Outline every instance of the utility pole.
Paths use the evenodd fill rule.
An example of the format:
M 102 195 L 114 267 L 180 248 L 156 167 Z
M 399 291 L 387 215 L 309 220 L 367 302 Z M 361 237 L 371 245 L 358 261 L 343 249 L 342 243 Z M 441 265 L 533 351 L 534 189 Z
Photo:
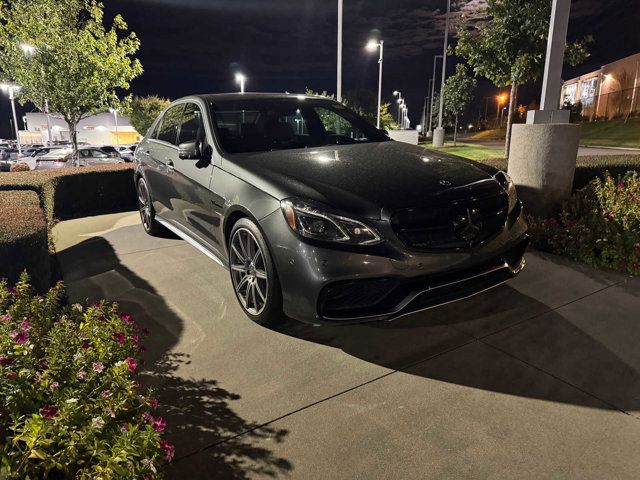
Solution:
M 443 122 L 444 98 L 444 89 L 446 77 L 446 61 L 448 45 L 448 40 L 451 0 L 447 0 L 447 10 L 445 24 L 445 30 L 442 67 L 442 76 L 440 93 L 439 106 L 438 128 L 434 134 L 433 141 L 433 147 L 443 147 L 445 134 L 442 124 Z
M 47 123 L 48 139 L 47 146 L 52 146 L 52 142 L 51 125 L 49 107 L 48 99 L 45 99 L 44 107 L 46 116 Z
M 431 138 L 433 133 L 432 128 L 433 106 L 435 91 L 435 82 L 437 63 L 437 59 L 442 57 L 442 55 L 435 55 L 433 62 L 433 71 L 431 83 L 430 105 L 429 110 L 429 128 L 427 134 L 427 138 Z
M 342 61 L 343 39 L 343 0 L 338 0 L 338 25 L 337 68 L 337 81 L 336 98 L 338 102 L 342 102 Z

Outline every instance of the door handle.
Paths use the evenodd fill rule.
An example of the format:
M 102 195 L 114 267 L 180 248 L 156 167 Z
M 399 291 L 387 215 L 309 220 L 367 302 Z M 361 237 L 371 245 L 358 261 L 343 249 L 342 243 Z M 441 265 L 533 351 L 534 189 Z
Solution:
M 170 159 L 167 163 L 167 170 L 170 172 L 174 171 L 175 167 L 173 161 L 171 160 Z

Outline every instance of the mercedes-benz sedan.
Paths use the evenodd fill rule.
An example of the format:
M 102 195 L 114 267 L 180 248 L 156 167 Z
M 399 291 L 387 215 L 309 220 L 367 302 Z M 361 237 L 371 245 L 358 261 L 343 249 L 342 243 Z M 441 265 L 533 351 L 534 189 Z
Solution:
M 151 235 L 166 227 L 227 268 L 236 294 L 244 313 L 262 325 L 280 320 L 284 315 L 312 323 L 349 323 L 373 320 L 388 320 L 476 294 L 512 279 L 523 267 L 528 233 L 514 185 L 505 173 L 464 159 L 394 141 L 341 104 L 325 98 L 284 94 L 224 94 L 187 97 L 173 102 L 155 122 L 135 152 L 135 177 L 143 228 Z

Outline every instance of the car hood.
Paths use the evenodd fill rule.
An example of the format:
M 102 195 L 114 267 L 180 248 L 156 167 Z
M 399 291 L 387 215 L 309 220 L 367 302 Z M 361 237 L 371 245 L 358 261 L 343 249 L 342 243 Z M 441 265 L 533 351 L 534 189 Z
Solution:
M 435 196 L 441 199 L 451 195 L 469 195 L 474 189 L 500 189 L 498 183 L 492 180 L 490 168 L 462 158 L 395 141 L 386 142 L 252 153 L 230 155 L 225 158 L 224 169 L 279 199 L 294 197 L 316 201 L 332 207 L 336 210 L 368 218 L 380 218 L 384 213 L 406 208 L 415 208 L 432 204 Z

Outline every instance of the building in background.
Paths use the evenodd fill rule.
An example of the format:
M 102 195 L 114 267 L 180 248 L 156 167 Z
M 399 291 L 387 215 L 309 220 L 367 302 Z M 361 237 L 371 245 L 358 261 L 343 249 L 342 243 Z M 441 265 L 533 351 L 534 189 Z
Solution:
M 142 137 L 130 124 L 129 117 L 117 115 L 117 124 L 114 113 L 106 112 L 86 118 L 80 121 L 77 127 L 77 134 L 78 142 L 93 145 L 109 145 L 130 144 L 139 142 Z M 26 123 L 26 130 L 19 133 L 23 144 L 46 144 L 48 140 L 47 115 L 39 112 L 30 112 L 25 115 Z M 52 142 L 67 142 L 71 139 L 69 126 L 59 115 L 50 114 Z
M 566 105 L 574 105 L 581 104 L 581 115 L 584 120 L 609 119 L 640 115 L 640 52 L 603 66 L 597 70 L 567 81 L 562 85 L 561 104 Z

